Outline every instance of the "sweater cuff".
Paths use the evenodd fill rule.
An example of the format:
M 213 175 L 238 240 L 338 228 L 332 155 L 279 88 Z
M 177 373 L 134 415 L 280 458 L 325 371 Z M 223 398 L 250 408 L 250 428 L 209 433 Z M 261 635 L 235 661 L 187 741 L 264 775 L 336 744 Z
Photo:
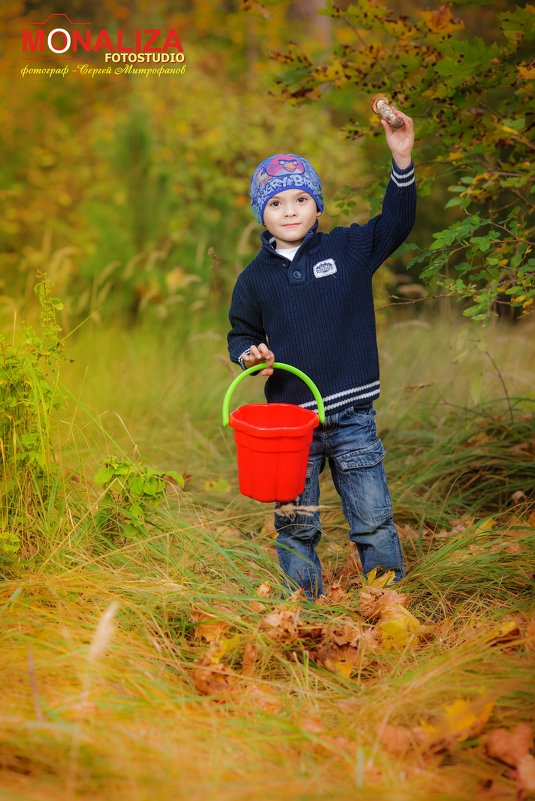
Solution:
M 414 163 L 411 159 L 411 164 L 406 168 L 402 169 L 398 167 L 394 160 L 392 158 L 392 166 L 391 179 L 397 186 L 402 188 L 407 187 L 415 183 Z
M 241 357 L 241 354 L 238 360 L 238 361 L 243 371 L 247 369 L 247 366 L 244 361 Z M 247 350 L 243 352 L 243 354 L 248 355 L 250 355 L 250 349 L 247 349 Z

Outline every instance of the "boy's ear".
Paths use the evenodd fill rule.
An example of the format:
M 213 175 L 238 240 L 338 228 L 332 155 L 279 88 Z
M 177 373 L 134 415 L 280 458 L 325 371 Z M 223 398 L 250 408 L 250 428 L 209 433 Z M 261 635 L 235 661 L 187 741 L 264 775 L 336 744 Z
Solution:
M 316 217 L 319 218 L 323 212 L 318 209 L 317 212 Z

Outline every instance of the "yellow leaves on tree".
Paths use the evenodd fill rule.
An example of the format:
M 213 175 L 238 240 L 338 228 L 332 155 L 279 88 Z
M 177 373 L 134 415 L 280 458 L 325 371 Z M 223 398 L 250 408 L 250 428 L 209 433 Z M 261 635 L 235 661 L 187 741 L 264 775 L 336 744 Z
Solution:
M 449 4 L 443 4 L 434 10 L 422 9 L 418 11 L 424 21 L 427 28 L 430 33 L 438 33 L 443 35 L 455 32 L 464 28 L 464 21 L 454 18 Z
M 535 62 L 532 62 L 528 64 L 522 63 L 516 66 L 519 74 L 519 77 L 526 81 L 535 80 Z

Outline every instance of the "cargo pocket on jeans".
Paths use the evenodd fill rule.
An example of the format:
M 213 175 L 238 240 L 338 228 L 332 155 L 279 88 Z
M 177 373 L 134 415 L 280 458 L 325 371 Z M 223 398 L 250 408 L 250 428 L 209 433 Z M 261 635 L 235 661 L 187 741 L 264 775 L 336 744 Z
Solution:
M 367 450 L 362 449 L 351 451 L 338 455 L 335 460 L 337 468 L 340 490 L 347 506 L 365 525 L 373 530 L 383 523 L 392 518 L 392 506 L 383 463 L 385 452 L 381 442 L 377 440 L 373 447 Z

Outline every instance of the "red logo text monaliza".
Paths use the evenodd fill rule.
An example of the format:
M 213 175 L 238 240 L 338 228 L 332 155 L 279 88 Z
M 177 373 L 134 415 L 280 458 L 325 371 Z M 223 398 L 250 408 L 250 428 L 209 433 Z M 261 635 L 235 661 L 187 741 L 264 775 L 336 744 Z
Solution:
M 106 51 L 106 61 L 130 60 L 159 61 L 157 54 L 167 54 L 168 50 L 176 51 L 161 60 L 184 61 L 183 49 L 176 30 L 163 31 L 159 29 L 138 29 L 129 34 L 120 29 L 111 34 L 106 29 L 102 29 L 95 35 L 87 26 L 83 31 L 76 28 L 56 27 L 49 31 L 43 28 L 23 29 L 23 52 L 37 54 L 50 53 L 60 57 L 68 52 L 73 54 Z M 70 21 L 66 14 L 50 15 L 63 17 Z M 91 23 L 71 23 L 71 25 L 88 25 Z M 122 53 L 134 55 L 121 57 Z

